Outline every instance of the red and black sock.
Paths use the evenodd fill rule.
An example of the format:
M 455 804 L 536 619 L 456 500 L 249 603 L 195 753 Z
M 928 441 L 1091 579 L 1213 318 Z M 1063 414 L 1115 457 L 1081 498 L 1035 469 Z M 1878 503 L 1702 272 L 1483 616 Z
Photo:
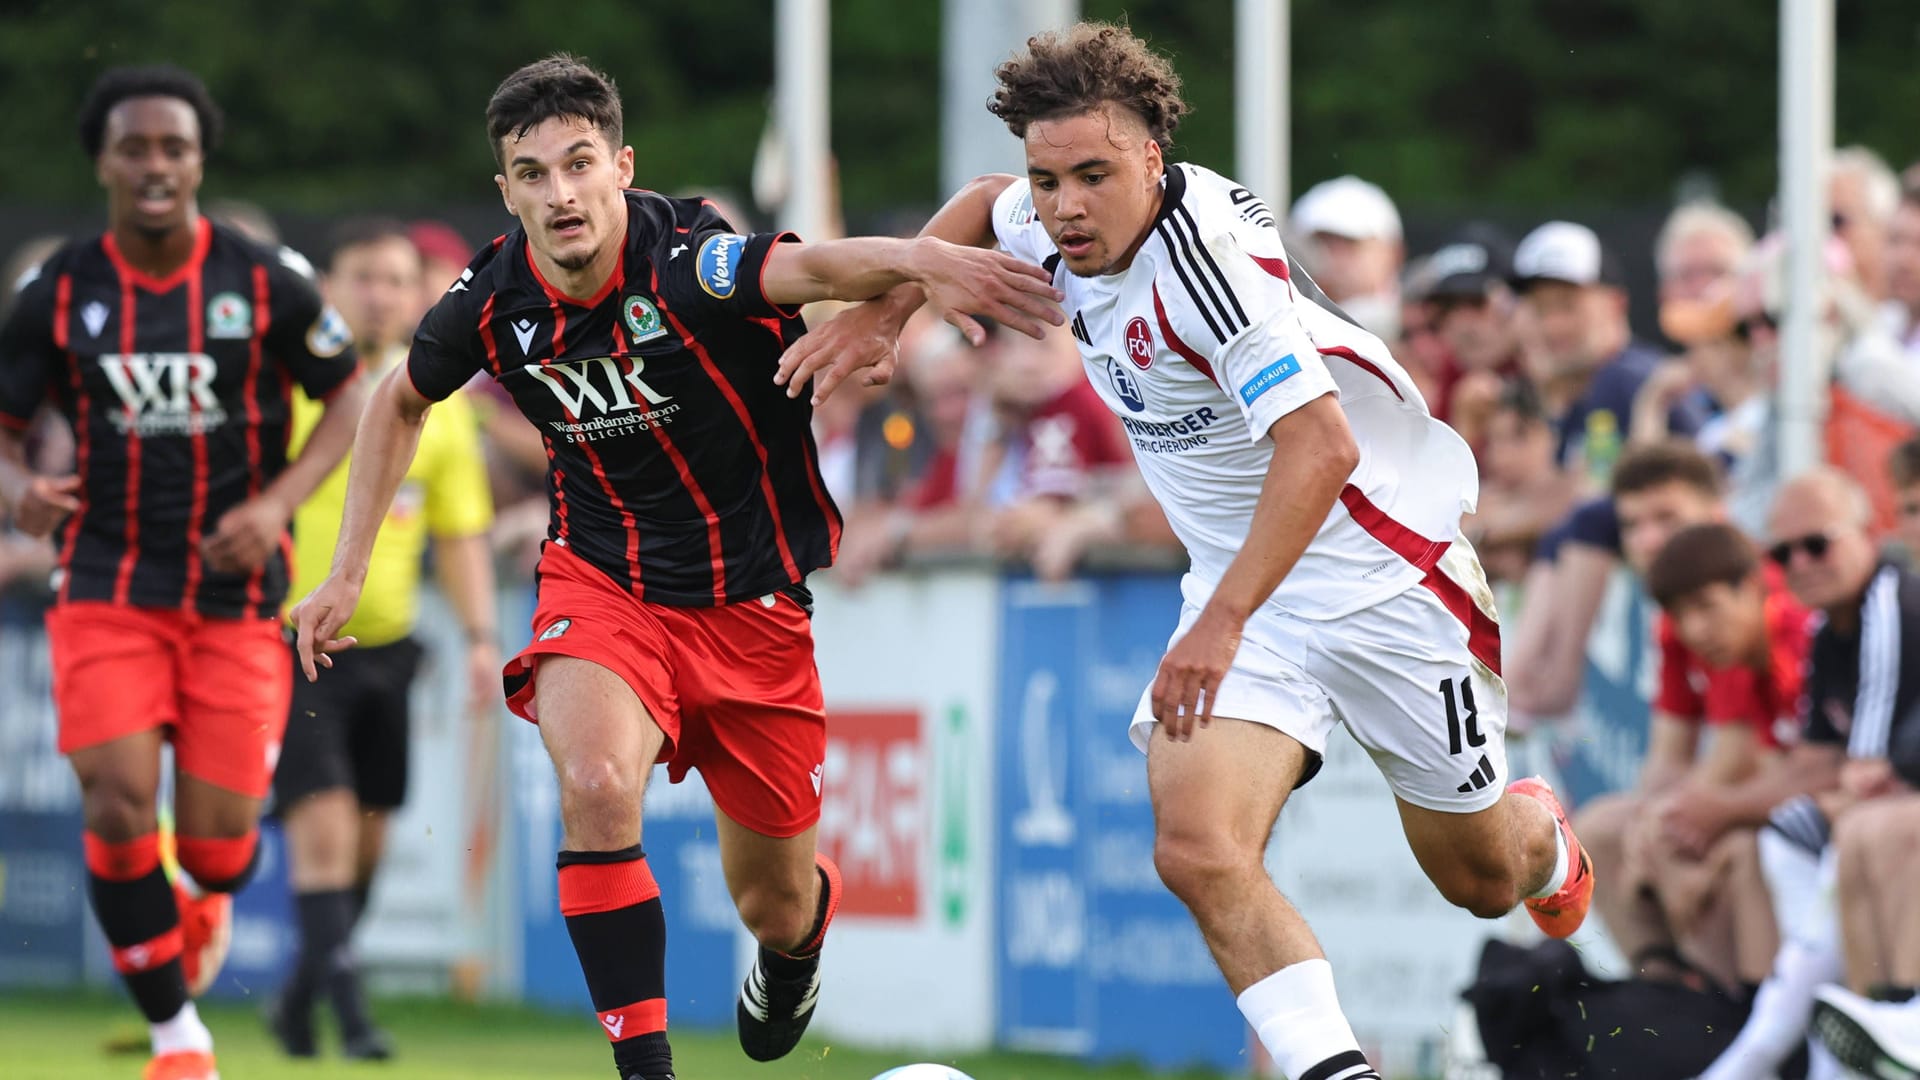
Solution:
M 828 927 L 837 911 L 843 890 L 840 874 L 836 864 L 823 854 L 816 853 L 816 869 L 820 883 L 815 919 L 811 925 L 804 943 L 790 954 L 762 948 L 769 976 L 779 979 L 796 980 L 811 978 L 822 948 Z
M 559 900 L 601 1027 L 610 1040 L 622 1079 L 636 1076 L 650 1080 L 672 1076 L 672 1055 L 666 1033 L 665 968 L 665 923 L 658 890 L 639 845 L 613 852 L 561 851 L 558 856 Z
M 127 842 L 111 843 L 89 832 L 84 835 L 85 858 L 89 871 L 90 893 L 95 914 L 111 948 L 112 962 L 147 1021 L 158 1024 L 176 1017 L 189 999 L 182 964 L 183 936 L 173 889 L 161 867 L 157 834 L 149 834 Z

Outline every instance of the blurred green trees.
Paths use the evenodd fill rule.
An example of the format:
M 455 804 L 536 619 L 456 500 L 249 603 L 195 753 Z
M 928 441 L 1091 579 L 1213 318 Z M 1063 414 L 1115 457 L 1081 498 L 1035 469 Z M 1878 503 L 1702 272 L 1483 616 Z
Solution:
M 523 61 L 560 48 L 586 55 L 621 80 L 642 183 L 668 189 L 692 184 L 744 191 L 765 117 L 772 62 L 771 0 L 482 0 L 461 4 L 380 0 L 180 0 L 12 0 L 0 7 L 0 140 L 10 153 L 0 195 L 37 202 L 93 202 L 97 192 L 72 130 L 75 111 L 89 80 L 109 63 L 168 59 L 201 72 L 230 114 L 229 138 L 216 159 L 212 189 L 292 209 L 489 200 L 493 168 L 482 130 L 483 103 L 499 78 Z M 1755 204 L 1771 194 L 1776 166 L 1775 0 L 1294 0 L 1294 177 L 1297 187 L 1347 170 L 1369 175 L 1414 207 L 1663 201 L 1686 174 L 1712 176 L 1729 199 Z M 938 3 L 934 0 L 833 0 L 834 136 L 849 210 L 856 218 L 937 200 Z M 1837 129 L 1843 142 L 1868 142 L 1899 165 L 1920 155 L 1920 8 L 1909 0 L 1840 0 Z M 1182 157 L 1232 167 L 1232 0 L 1082 0 L 1089 17 L 1125 18 L 1174 55 L 1198 111 L 1181 134 Z

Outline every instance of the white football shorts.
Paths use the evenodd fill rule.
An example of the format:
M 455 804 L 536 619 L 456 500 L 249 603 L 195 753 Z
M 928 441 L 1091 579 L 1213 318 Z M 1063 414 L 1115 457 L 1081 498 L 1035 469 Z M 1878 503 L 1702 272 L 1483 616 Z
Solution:
M 1411 804 L 1435 811 L 1468 813 L 1487 808 L 1500 799 L 1508 779 L 1504 740 L 1507 718 L 1506 690 L 1498 672 L 1500 645 L 1492 595 L 1473 549 L 1463 538 L 1454 542 L 1422 584 L 1351 615 L 1324 621 L 1303 619 L 1264 605 L 1247 623 L 1238 653 L 1215 697 L 1212 716 L 1261 723 L 1282 731 L 1322 757 L 1333 725 L 1341 722 L 1372 757 L 1395 793 Z M 1182 583 L 1184 601 L 1180 622 L 1168 647 L 1194 625 L 1211 587 L 1189 575 Z M 1144 752 L 1156 730 L 1148 687 L 1130 724 L 1130 738 Z M 1319 765 L 1310 762 L 1308 779 Z

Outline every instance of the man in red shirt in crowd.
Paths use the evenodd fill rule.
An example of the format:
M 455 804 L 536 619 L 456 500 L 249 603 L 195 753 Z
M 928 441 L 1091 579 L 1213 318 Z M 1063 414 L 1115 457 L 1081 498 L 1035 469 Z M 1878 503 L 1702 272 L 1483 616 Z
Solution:
M 1751 831 L 1700 820 L 1710 800 L 1695 796 L 1748 781 L 1794 738 L 1813 617 L 1789 592 L 1777 567 L 1760 562 L 1750 541 L 1731 525 L 1715 521 L 1677 531 L 1647 568 L 1646 587 L 1663 609 L 1657 626 L 1662 662 L 1647 753 L 1637 790 L 1594 801 L 1582 819 L 1611 818 L 1622 838 L 1617 874 L 1599 876 L 1609 884 L 1596 893 L 1596 904 L 1634 969 L 1648 978 L 1678 978 L 1691 966 L 1725 983 L 1759 983 L 1769 968 L 1777 937 Z

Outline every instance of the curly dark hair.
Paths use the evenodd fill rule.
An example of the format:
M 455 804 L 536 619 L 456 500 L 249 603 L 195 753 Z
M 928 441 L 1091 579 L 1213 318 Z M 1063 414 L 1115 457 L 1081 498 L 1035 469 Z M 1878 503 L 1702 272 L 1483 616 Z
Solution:
M 505 156 L 502 141 L 507 135 L 523 136 L 546 120 L 557 118 L 585 120 L 603 133 L 611 150 L 618 150 L 623 144 L 623 107 L 615 80 L 571 54 L 557 53 L 522 67 L 502 81 L 488 103 L 486 114 L 488 133 L 497 160 L 504 166 Z
M 200 79 L 186 70 L 170 65 L 114 67 L 102 73 L 90 89 L 79 113 L 79 134 L 83 147 L 90 158 L 98 158 L 103 149 L 108 116 L 115 107 L 126 100 L 145 97 L 165 97 L 180 100 L 192 108 L 197 117 L 202 154 L 210 154 L 218 145 L 224 125 L 224 115 Z
M 1126 26 L 1100 22 L 1081 22 L 1063 31 L 1043 33 L 1027 39 L 1026 49 L 999 66 L 994 73 L 999 85 L 987 107 L 1022 139 L 1031 123 L 1086 113 L 1109 101 L 1138 115 L 1163 151 L 1172 145 L 1171 135 L 1190 108 L 1180 96 L 1181 82 L 1168 60 L 1155 52 Z

